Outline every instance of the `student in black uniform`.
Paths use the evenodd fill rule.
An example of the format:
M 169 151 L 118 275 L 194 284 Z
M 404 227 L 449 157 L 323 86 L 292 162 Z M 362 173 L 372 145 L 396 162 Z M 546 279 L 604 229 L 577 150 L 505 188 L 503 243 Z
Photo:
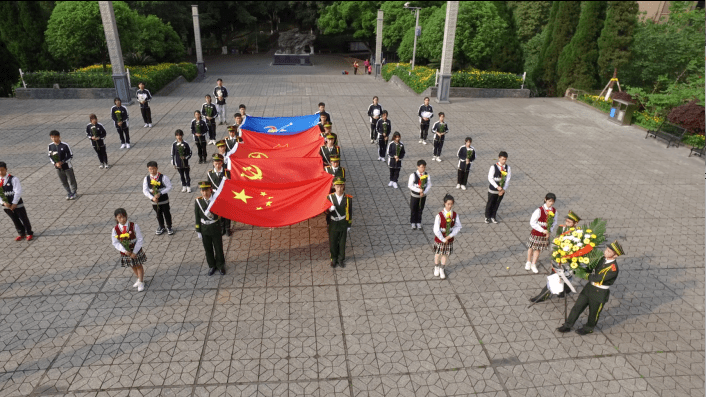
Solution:
M 188 162 L 192 155 L 192 152 L 188 143 L 183 140 L 184 132 L 178 128 L 175 132 L 175 141 L 172 146 L 171 152 L 172 164 L 178 171 L 180 175 L 182 186 L 181 192 L 186 192 L 191 193 L 190 182 L 190 168 Z
M 144 128 L 151 128 L 152 126 L 151 108 L 149 107 L 149 103 L 152 99 L 151 93 L 145 87 L 145 83 L 141 82 L 137 84 L 139 88 L 136 93 L 136 96 L 139 103 L 142 116 L 145 123 Z
M 466 190 L 469 173 L 476 156 L 474 147 L 471 145 L 472 141 L 472 137 L 466 137 L 464 146 L 461 146 L 457 152 L 458 162 L 457 168 L 458 172 L 456 189 Z
M 378 102 L 378 97 L 374 95 L 373 99 L 373 103 L 369 106 L 367 114 L 368 114 L 370 121 L 370 134 L 371 144 L 374 144 L 376 139 L 377 133 L 376 129 L 377 123 L 383 110 L 382 106 Z
M 448 127 L 444 120 L 445 120 L 445 116 L 443 112 L 439 112 L 439 120 L 433 125 L 432 130 L 434 134 L 434 139 L 433 143 L 434 147 L 433 156 L 432 160 L 436 160 L 437 162 L 441 162 L 441 155 L 442 149 L 444 144 L 445 136 L 448 132 Z
M 219 78 L 217 81 L 217 85 L 214 89 L 214 95 L 216 99 L 217 112 L 219 116 L 219 124 L 224 124 L 226 121 L 226 113 L 227 115 L 226 106 L 226 98 L 228 97 L 228 93 L 227 89 L 223 85 L 223 81 Z M 214 121 L 215 124 L 215 118 Z
M 194 113 L 194 118 L 191 123 L 191 132 L 194 137 L 195 143 L 197 147 L 199 159 L 199 165 L 207 162 L 206 136 L 209 130 L 206 122 L 201 119 L 201 112 L 197 110 Z
M 48 155 L 52 163 L 56 169 L 61 182 L 67 193 L 66 200 L 73 200 L 77 197 L 76 193 L 77 185 L 73 168 L 71 163 L 73 156 L 70 146 L 61 140 L 60 132 L 53 130 L 50 133 L 50 138 L 52 139 L 52 143 L 48 147 Z
M 19 179 L 15 176 L 10 175 L 7 171 L 7 166 L 5 162 L 0 162 L 0 184 L 2 195 L 0 202 L 5 212 L 12 220 L 18 234 L 14 241 L 20 241 L 24 239 L 30 242 L 33 238 L 33 232 L 22 198 L 22 188 Z
M 115 97 L 114 101 L 114 105 L 111 109 L 111 116 L 121 141 L 121 149 L 130 148 L 129 123 L 129 118 L 127 110 L 124 106 L 122 106 L 120 98 Z
M 173 235 L 172 220 L 170 209 L 168 192 L 171 190 L 172 186 L 170 179 L 165 175 L 158 172 L 158 163 L 151 161 L 147 163 L 149 173 L 143 180 L 143 193 L 152 203 L 153 208 L 156 213 L 159 226 L 155 233 L 157 235 L 163 234 L 165 230 L 165 220 L 166 222 L 166 229 L 169 235 Z
M 426 144 L 430 123 L 431 118 L 433 118 L 433 109 L 429 102 L 429 97 L 424 97 L 424 104 L 420 106 L 418 113 L 419 117 L 420 129 L 420 137 L 419 144 Z
M 319 111 L 314 114 L 318 114 L 320 116 L 324 114 L 325 114 L 328 121 L 332 121 L 330 114 L 325 110 L 325 104 L 324 102 L 320 102 L 318 105 Z
M 388 185 L 396 189 L 398 188 L 398 183 L 399 174 L 401 169 L 402 161 L 405 155 L 405 151 L 404 144 L 400 143 L 401 135 L 399 132 L 395 131 L 392 137 L 392 142 L 390 142 L 387 148 L 388 161 L 388 165 L 390 169 L 390 181 Z
M 201 113 L 209 127 L 208 131 L 209 139 L 208 144 L 215 144 L 216 136 L 216 119 L 219 115 L 216 106 L 212 104 L 212 100 L 211 96 L 207 94 L 205 97 L 206 102 L 202 106 Z
M 410 219 L 412 229 L 422 229 L 422 213 L 425 206 L 427 195 L 432 185 L 430 180 L 430 176 L 426 172 L 426 162 L 420 159 L 417 163 L 417 171 L 411 174 L 408 181 L 408 187 L 411 193 L 410 208 L 411 212 Z
M 381 119 L 378 120 L 376 127 L 378 142 L 379 149 L 378 150 L 378 161 L 385 161 L 386 150 L 387 148 L 387 144 L 392 127 L 391 126 L 391 122 L 388 118 L 388 110 L 383 110 L 381 114 Z
M 105 144 L 104 140 L 107 134 L 107 133 L 102 124 L 97 122 L 97 117 L 94 113 L 89 116 L 90 123 L 86 127 L 86 135 L 91 141 L 93 148 L 97 154 L 100 164 L 99 168 L 109 168 Z
M 235 113 L 237 114 L 234 114 L 234 124 L 231 126 L 235 128 L 235 129 L 237 136 L 241 136 L 241 133 L 240 128 L 243 122 L 243 117 L 244 116 L 239 113 Z
M 242 122 L 244 123 L 247 117 L 249 117 L 249 116 L 246 112 L 246 105 L 244 104 L 240 104 L 239 107 L 239 111 L 242 117 Z

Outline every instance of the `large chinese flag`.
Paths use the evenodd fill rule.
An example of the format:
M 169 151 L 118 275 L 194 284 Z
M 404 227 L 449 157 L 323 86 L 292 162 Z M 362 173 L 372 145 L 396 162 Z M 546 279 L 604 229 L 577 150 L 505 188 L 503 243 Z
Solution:
M 252 158 L 256 159 L 263 158 L 279 159 L 284 158 L 295 158 L 320 157 L 319 151 L 323 143 L 314 141 L 305 145 L 296 145 L 296 146 L 273 149 L 264 149 L 260 147 L 250 145 L 246 142 L 238 143 L 237 150 L 230 155 L 231 162 L 235 159 Z
M 303 182 L 317 178 L 326 173 L 323 169 L 323 161 L 321 156 L 306 158 L 284 158 L 280 159 L 262 158 L 231 158 L 230 167 L 231 179 L 235 181 L 249 181 L 265 183 L 276 183 Z
M 261 227 L 280 227 L 295 224 L 320 214 L 331 205 L 326 198 L 330 188 L 333 176 L 328 174 L 324 174 L 304 182 L 273 183 L 251 180 L 225 180 L 220 190 L 216 193 L 215 198 L 210 207 L 210 211 L 216 214 L 235 221 Z
M 275 135 L 251 131 L 241 128 L 243 141 L 250 147 L 254 148 L 267 149 L 290 148 L 303 146 L 317 142 L 319 146 L 323 145 L 324 141 L 320 134 L 320 130 L 318 126 L 314 126 L 304 131 L 290 135 Z

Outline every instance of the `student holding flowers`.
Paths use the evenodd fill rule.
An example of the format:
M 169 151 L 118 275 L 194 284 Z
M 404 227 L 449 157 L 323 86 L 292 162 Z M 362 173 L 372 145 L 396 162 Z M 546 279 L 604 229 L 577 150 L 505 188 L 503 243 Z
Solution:
M 549 247 L 549 236 L 556 228 L 555 216 L 556 211 L 553 205 L 556 200 L 556 196 L 552 193 L 547 193 L 544 204 L 535 210 L 532 215 L 530 221 L 530 225 L 532 229 L 530 236 L 526 244 L 528 248 L 527 255 L 527 261 L 525 265 L 525 270 L 532 270 L 533 273 L 539 273 L 536 264 L 540 252 Z
M 488 177 L 489 184 L 488 197 L 485 212 L 485 223 L 487 224 L 491 223 L 497 224 L 496 217 L 497 211 L 511 179 L 511 171 L 510 166 L 506 164 L 508 156 L 508 152 L 501 151 L 498 156 L 498 162 L 492 165 L 489 170 Z
M 172 220 L 170 209 L 168 192 L 171 190 L 172 186 L 170 179 L 165 175 L 158 172 L 158 165 L 156 161 L 151 161 L 147 163 L 149 173 L 143 180 L 143 193 L 152 203 L 153 208 L 156 213 L 159 226 L 155 233 L 157 235 L 162 235 L 165 231 L 165 219 L 166 221 L 166 230 L 169 235 L 173 235 Z
M 445 268 L 448 262 L 448 257 L 452 254 L 454 238 L 460 231 L 462 227 L 459 216 L 455 211 L 452 211 L 455 201 L 453 197 L 447 194 L 444 198 L 444 209 L 436 215 L 433 230 L 435 235 L 433 249 L 435 254 L 434 259 L 435 268 L 434 269 L 434 276 L 442 279 L 446 279 Z
M 112 245 L 120 252 L 121 258 L 121 267 L 131 267 L 137 279 L 136 283 L 132 286 L 137 288 L 139 292 L 143 291 L 145 286 L 144 281 L 144 270 L 143 265 L 147 259 L 142 249 L 143 241 L 143 236 L 138 225 L 132 222 L 128 222 L 126 210 L 122 208 L 117 208 L 114 213 L 116 221 L 116 225 L 112 230 Z

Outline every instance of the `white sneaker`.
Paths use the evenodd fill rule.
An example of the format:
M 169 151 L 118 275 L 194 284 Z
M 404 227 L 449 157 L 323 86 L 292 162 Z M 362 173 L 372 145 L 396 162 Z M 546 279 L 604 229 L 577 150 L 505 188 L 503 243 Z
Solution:
M 149 124 L 145 124 L 143 128 L 148 128 Z
M 102 162 L 99 167 L 101 169 L 105 168 L 104 167 L 104 165 Z
M 392 186 L 393 182 L 391 181 L 390 180 L 387 186 L 389 187 Z
M 436 160 L 436 158 L 438 157 L 434 156 L 432 157 L 432 161 Z
M 458 183 L 456 186 L 456 189 L 460 189 L 461 187 L 460 183 L 459 185 Z
M 420 230 L 422 229 L 422 224 L 420 223 L 415 224 L 417 225 L 417 229 L 421 229 Z
M 532 272 L 536 274 L 537 272 L 538 274 L 538 270 L 535 264 L 531 264 L 531 268 Z
M 434 276 L 437 277 L 438 277 L 440 272 L 440 268 L 439 266 L 435 266 L 434 269 Z
M 442 160 L 440 157 L 436 157 L 436 161 L 439 162 L 443 161 Z
M 427 141 L 425 139 L 423 142 L 424 145 L 427 145 Z
M 531 262 L 527 261 L 529 262 L 526 262 L 525 266 L 525 270 L 528 270 L 529 271 L 531 267 Z
M 393 188 L 398 189 L 398 184 L 395 182 L 393 182 Z
M 105 163 L 104 166 L 105 170 L 106 169 L 110 168 L 109 164 L 107 163 Z
M 187 193 L 191 193 L 192 191 L 190 187 L 188 187 L 186 188 L 187 192 Z
M 181 192 L 186 192 L 186 187 L 184 187 L 186 186 L 182 187 Z
M 126 144 L 126 148 L 129 149 L 131 148 L 130 144 Z
M 153 126 L 150 122 L 148 125 L 149 128 L 152 128 Z
M 134 283 L 133 287 L 135 287 L 135 288 L 139 286 L 140 282 L 138 278 L 137 281 Z
M 490 218 L 490 219 L 493 224 L 497 224 L 498 223 L 495 218 Z
M 423 141 L 421 138 L 419 141 L 420 145 Z
M 145 286 L 144 282 L 140 282 L 137 287 L 138 291 L 139 292 L 145 291 L 144 290 Z
M 461 189 L 464 190 L 466 190 L 466 186 L 462 185 L 461 184 Z
M 122 144 L 120 148 L 121 149 L 123 149 L 127 146 L 124 144 Z
M 383 156 L 382 158 L 381 156 L 380 161 L 385 162 L 385 158 Z
M 446 278 L 445 271 L 444 273 L 444 268 L 442 267 L 440 267 L 439 272 L 439 276 L 441 280 L 442 278 L 442 280 Z
M 375 140 L 371 140 L 371 144 L 374 144 L 375 142 Z
M 411 225 L 411 229 L 414 230 L 416 229 L 416 224 L 412 223 Z

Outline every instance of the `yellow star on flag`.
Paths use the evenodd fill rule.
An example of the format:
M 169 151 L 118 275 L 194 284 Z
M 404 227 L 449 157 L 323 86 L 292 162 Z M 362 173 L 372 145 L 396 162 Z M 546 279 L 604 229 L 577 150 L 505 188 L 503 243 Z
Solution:
M 239 193 L 234 192 L 236 191 L 231 191 L 235 194 L 234 199 L 238 199 L 244 201 L 242 202 L 247 203 L 247 199 L 252 198 L 251 196 L 247 196 L 244 191 L 244 189 Z
M 271 206 L 272 202 L 273 201 L 268 201 L 266 204 L 266 206 Z
M 261 192 L 261 194 L 260 192 L 261 196 L 266 196 L 266 192 Z
M 262 210 L 262 207 L 257 207 L 256 210 Z

